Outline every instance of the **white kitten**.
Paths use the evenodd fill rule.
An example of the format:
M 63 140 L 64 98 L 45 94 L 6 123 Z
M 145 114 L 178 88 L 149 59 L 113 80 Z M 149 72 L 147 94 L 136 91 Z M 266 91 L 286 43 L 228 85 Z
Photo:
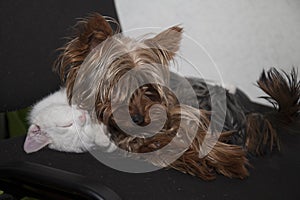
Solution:
M 115 150 L 116 146 L 109 140 L 108 133 L 106 135 L 106 127 L 102 124 L 92 123 L 89 115 L 86 111 L 79 109 L 75 106 L 69 106 L 67 100 L 65 89 L 62 89 L 50 95 L 39 102 L 35 105 L 29 115 L 29 119 L 30 125 L 24 145 L 25 152 L 30 153 L 37 151 L 48 145 L 49 148 L 61 151 L 70 152 L 78 152 L 76 153 L 87 151 L 98 147 L 105 148 L 105 151 L 110 152 Z

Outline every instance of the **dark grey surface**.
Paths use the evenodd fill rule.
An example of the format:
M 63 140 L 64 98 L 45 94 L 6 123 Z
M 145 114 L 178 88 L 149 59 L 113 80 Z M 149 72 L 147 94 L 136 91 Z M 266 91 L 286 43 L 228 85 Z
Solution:
M 282 147 L 281 153 L 275 152 L 271 155 L 258 158 L 252 158 L 250 161 L 253 167 L 250 170 L 250 177 L 244 180 L 226 178 L 220 175 L 216 180 L 208 182 L 203 181 L 199 178 L 190 176 L 171 169 L 167 170 L 163 169 L 155 172 L 139 174 L 131 174 L 117 171 L 102 164 L 88 153 L 78 154 L 57 152 L 49 149 L 45 149 L 39 152 L 31 154 L 26 154 L 22 148 L 24 137 L 20 137 L 0 142 L 0 159 L 1 163 L 12 161 L 29 161 L 42 164 L 48 166 L 73 172 L 95 179 L 107 186 L 117 193 L 121 198 L 130 200 L 139 199 L 253 199 L 300 199 L 299 183 L 300 173 L 299 174 L 300 164 L 300 141 L 299 132 L 300 128 L 298 119 L 298 123 L 281 130 L 280 132 Z

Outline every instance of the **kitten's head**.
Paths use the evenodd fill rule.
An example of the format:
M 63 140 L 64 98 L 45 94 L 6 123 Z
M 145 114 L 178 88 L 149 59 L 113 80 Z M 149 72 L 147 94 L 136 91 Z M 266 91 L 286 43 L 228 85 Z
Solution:
M 82 152 L 94 145 L 94 132 L 87 131 L 87 127 L 90 126 L 91 121 L 89 116 L 86 111 L 71 107 L 65 104 L 52 104 L 43 109 L 35 116 L 31 116 L 31 122 L 24 145 L 25 152 L 30 153 L 37 151 L 48 145 L 52 149 L 69 152 Z

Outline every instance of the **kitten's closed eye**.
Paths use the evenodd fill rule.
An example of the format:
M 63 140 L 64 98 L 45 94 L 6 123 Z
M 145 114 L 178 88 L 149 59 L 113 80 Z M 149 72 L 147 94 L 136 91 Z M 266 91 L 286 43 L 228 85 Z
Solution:
M 66 128 L 71 127 L 73 124 L 73 122 L 71 122 L 65 125 L 57 125 L 57 127 Z
M 56 124 L 56 127 L 61 128 L 67 128 L 72 127 L 75 123 L 75 126 L 79 126 L 80 127 L 84 126 L 85 122 L 86 124 L 86 119 L 85 112 L 80 110 L 80 111 L 77 110 L 76 112 L 78 113 L 73 113 L 73 115 L 78 115 L 76 116 L 72 116 L 71 121 L 60 122 Z

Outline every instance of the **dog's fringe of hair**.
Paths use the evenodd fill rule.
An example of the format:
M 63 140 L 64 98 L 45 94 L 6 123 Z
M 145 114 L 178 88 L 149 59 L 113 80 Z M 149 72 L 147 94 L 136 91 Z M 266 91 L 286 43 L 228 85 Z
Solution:
M 187 106 L 179 106 L 179 105 L 169 109 L 168 120 L 171 124 L 166 126 L 161 132 L 150 138 L 142 139 L 123 135 L 118 129 L 116 134 L 112 131 L 112 135 L 117 134 L 116 144 L 128 152 L 142 153 L 154 152 L 168 144 L 169 144 L 174 137 L 182 138 L 176 143 L 174 151 L 164 151 L 163 154 L 155 154 L 151 157 L 146 158 L 147 161 L 159 167 L 170 167 L 180 171 L 191 175 L 200 177 L 204 180 L 212 180 L 216 178 L 216 174 L 219 173 L 231 178 L 239 178 L 243 179 L 249 175 L 247 168 L 249 165 L 246 155 L 246 151 L 240 146 L 229 144 L 220 141 L 215 141 L 213 134 L 208 132 L 209 122 L 209 112 L 204 110 L 200 110 Z M 180 157 L 170 164 L 168 162 L 176 153 L 176 149 L 186 145 L 188 147 Z M 208 153 L 202 157 L 199 155 L 205 153 L 205 149 L 200 149 L 204 146 L 204 141 L 207 147 L 212 149 Z M 223 132 L 220 137 L 228 137 L 231 133 Z M 195 130 L 197 131 L 194 139 L 191 134 Z M 181 123 L 180 134 L 178 131 L 179 123 Z M 200 112 L 200 118 L 196 113 L 196 112 Z M 139 155 L 143 159 L 143 154 Z M 187 145 L 189 141 L 191 144 Z

